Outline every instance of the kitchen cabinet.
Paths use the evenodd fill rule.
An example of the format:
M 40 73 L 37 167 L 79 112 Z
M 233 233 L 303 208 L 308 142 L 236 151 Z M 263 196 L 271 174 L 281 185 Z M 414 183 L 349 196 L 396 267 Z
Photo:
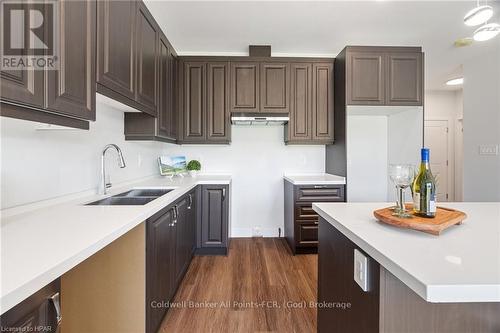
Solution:
M 97 36 L 97 75 L 98 91 L 107 95 L 118 94 L 131 100 L 135 100 L 135 60 L 136 16 L 136 10 L 137 2 L 132 0 L 118 1 L 105 0 L 98 2 L 97 13 L 98 13 Z
M 154 140 L 175 143 L 177 139 L 177 127 L 176 90 L 177 86 L 176 73 L 176 56 L 174 50 L 165 36 L 161 32 L 158 41 L 158 95 L 157 112 L 158 118 L 145 113 L 135 113 L 129 112 L 125 113 L 125 121 L 124 128 L 126 140 Z
M 379 291 L 380 265 L 368 255 L 368 291 L 364 292 L 354 280 L 354 250 L 359 248 L 326 220 L 319 218 L 318 272 L 318 302 L 328 304 L 349 303 L 350 307 L 345 309 L 322 307 L 318 307 L 318 332 L 344 332 L 348 333 L 379 332 Z
M 54 332 L 59 331 L 60 320 L 63 318 L 60 315 L 60 280 L 57 279 L 41 289 L 14 307 L 3 314 L 0 318 L 0 328 L 2 332 L 34 332 L 39 331 L 42 326 L 45 332 Z
M 136 78 L 136 94 L 135 98 L 137 102 L 144 106 L 143 110 L 155 117 L 157 110 L 157 79 L 156 81 L 157 71 L 158 29 L 155 21 L 143 2 L 141 1 L 137 3 L 136 34 Z
M 180 93 L 182 97 L 182 119 L 180 122 L 182 130 L 179 140 L 182 143 L 230 143 L 229 90 L 229 62 L 181 61 L 183 82 L 182 83 L 182 89 Z
M 400 53 L 389 53 L 386 59 L 387 65 L 386 99 L 387 105 L 423 105 L 423 54 L 420 52 L 402 52 Z
M 294 185 L 285 179 L 284 184 L 284 236 L 293 254 L 308 253 L 316 253 L 318 245 L 318 221 L 319 217 L 312 207 L 312 202 L 345 202 L 345 185 Z
M 230 84 L 231 88 L 231 112 L 258 112 L 260 107 L 259 74 L 259 62 L 231 62 L 230 76 L 231 82 Z
M 32 69 L 7 71 L 1 71 L 1 87 L 2 115 L 17 118 L 66 126 L 88 129 L 88 120 L 95 120 L 95 59 L 96 41 L 95 37 L 96 27 L 96 1 L 71 1 L 65 0 L 56 2 L 59 14 L 56 18 L 58 26 L 61 32 L 59 40 L 55 44 L 56 48 L 55 53 L 58 57 L 57 69 L 44 71 Z M 29 24 L 29 20 L 24 23 Z
M 334 140 L 334 118 L 333 89 L 333 62 L 318 63 L 291 63 L 291 89 L 290 120 L 285 126 L 285 142 L 288 144 L 332 144 Z
M 152 116 L 157 117 L 157 92 L 158 52 L 159 27 L 142 1 L 119 1 L 106 0 L 98 2 L 97 47 L 97 91 L 109 97 Z
M 346 54 L 345 69 L 346 73 L 345 82 L 338 82 L 346 85 L 346 105 L 397 105 L 401 106 L 414 105 L 418 106 L 423 105 L 423 55 L 420 48 L 408 47 L 346 47 Z
M 199 247 L 202 249 L 198 252 L 211 253 L 221 253 L 226 254 L 228 246 L 229 200 L 229 186 L 225 185 L 201 185 L 201 209 L 200 230 L 201 234 Z
M 289 113 L 290 78 L 290 66 L 288 63 L 266 62 L 260 62 L 260 111 L 268 113 L 276 112 L 279 113 Z
M 146 273 L 146 294 L 147 300 L 146 305 L 147 321 L 147 332 L 156 332 L 168 309 L 165 307 L 156 307 L 148 306 L 153 302 L 167 302 L 171 300 L 175 292 L 175 286 L 177 278 L 175 272 L 172 268 L 175 264 L 176 248 L 175 207 L 170 207 L 159 217 L 148 220 L 146 228 L 147 237 L 146 250 L 146 264 L 147 268 Z

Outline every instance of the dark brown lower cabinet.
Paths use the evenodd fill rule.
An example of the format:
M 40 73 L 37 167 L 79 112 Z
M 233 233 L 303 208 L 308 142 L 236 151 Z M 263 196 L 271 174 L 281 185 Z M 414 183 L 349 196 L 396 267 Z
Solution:
M 156 332 L 168 310 L 168 303 L 173 299 L 193 256 L 197 214 L 191 212 L 196 212 L 196 189 L 195 189 L 161 211 L 146 222 L 146 293 L 147 297 L 146 306 L 146 332 Z
M 284 235 L 293 254 L 306 253 L 316 253 L 318 244 L 318 215 L 312 208 L 312 202 L 345 202 L 344 185 L 294 185 L 286 180 L 284 182 Z
M 214 254 L 226 254 L 228 246 L 228 230 L 229 208 L 229 185 L 201 185 L 201 218 L 199 221 L 199 229 L 200 233 L 198 239 L 198 253 Z
M 5 313 L 0 318 L 0 328 L 1 332 L 55 332 L 59 329 L 60 311 L 60 299 L 59 295 L 60 291 L 60 280 L 57 279 L 41 289 Z
M 379 264 L 369 256 L 369 288 L 367 292 L 363 291 L 353 279 L 354 271 L 354 249 L 361 250 L 339 231 L 324 219 L 320 217 L 319 222 L 318 269 L 318 301 L 325 306 L 318 306 L 318 332 L 367 333 L 379 332 Z M 334 305 L 329 307 L 326 305 Z

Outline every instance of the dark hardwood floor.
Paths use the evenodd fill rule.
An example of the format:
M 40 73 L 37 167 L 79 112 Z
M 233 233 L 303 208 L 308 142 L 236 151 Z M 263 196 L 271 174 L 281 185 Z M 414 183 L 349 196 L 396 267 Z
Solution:
M 317 300 L 317 255 L 302 255 L 292 256 L 284 239 L 266 238 L 233 238 L 230 243 L 229 256 L 195 256 L 173 302 L 185 302 L 177 308 L 171 308 L 163 322 L 160 332 L 297 332 L 316 332 L 316 309 L 308 304 Z

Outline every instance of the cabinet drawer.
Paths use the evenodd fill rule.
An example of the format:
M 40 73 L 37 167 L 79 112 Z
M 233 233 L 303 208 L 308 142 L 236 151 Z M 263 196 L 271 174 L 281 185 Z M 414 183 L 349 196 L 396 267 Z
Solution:
M 344 185 L 334 185 L 336 186 L 328 185 L 311 185 L 309 186 L 302 186 L 298 187 L 296 193 L 296 201 L 306 201 L 310 202 L 323 201 L 344 201 Z
M 310 203 L 307 203 L 303 204 L 296 204 L 295 207 L 295 219 L 299 219 L 318 220 L 318 215 L 312 208 L 312 204 Z
M 295 227 L 296 231 L 296 245 L 302 247 L 316 247 L 318 243 L 318 221 L 296 221 Z

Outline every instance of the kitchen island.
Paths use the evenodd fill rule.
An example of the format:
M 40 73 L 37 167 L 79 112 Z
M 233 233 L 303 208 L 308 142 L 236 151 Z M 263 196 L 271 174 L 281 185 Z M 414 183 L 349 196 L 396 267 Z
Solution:
M 398 228 L 380 223 L 373 216 L 373 210 L 391 205 L 391 203 L 313 203 L 313 209 L 320 215 L 319 230 L 319 243 L 318 300 L 326 306 L 318 309 L 318 331 L 367 332 L 498 332 L 500 328 L 500 217 L 500 203 L 446 203 L 445 206 L 463 211 L 469 216 L 463 224 L 448 228 L 439 237 L 412 230 Z M 357 276 L 365 277 L 365 290 L 354 281 L 355 267 Z M 355 264 L 355 250 L 367 259 L 364 265 L 360 260 Z M 343 309 L 326 305 L 339 302 L 351 304 Z

